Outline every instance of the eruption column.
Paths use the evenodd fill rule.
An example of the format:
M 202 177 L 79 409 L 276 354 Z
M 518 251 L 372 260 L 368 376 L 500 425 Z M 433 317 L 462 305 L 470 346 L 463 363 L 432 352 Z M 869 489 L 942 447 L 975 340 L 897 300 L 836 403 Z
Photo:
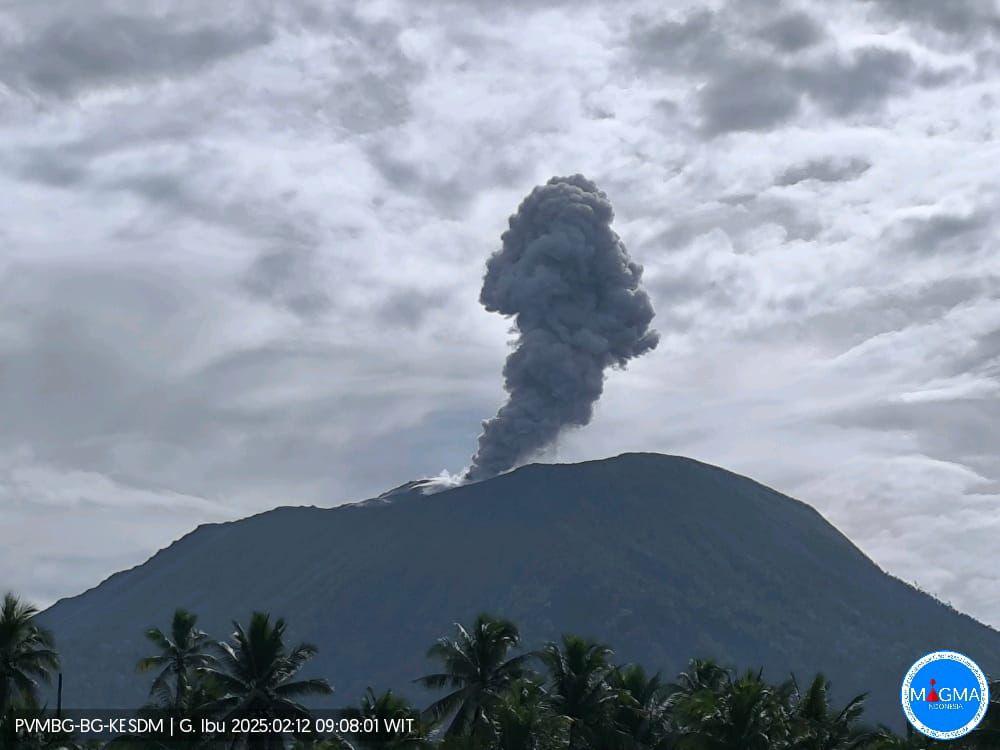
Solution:
M 488 259 L 480 300 L 486 310 L 513 317 L 519 338 L 502 371 L 508 399 L 492 419 L 485 421 L 466 479 L 479 480 L 504 472 L 548 445 L 565 427 L 588 424 L 603 389 L 605 369 L 625 366 L 628 361 L 655 348 L 659 334 L 649 329 L 654 313 L 649 297 L 640 287 L 642 266 L 630 260 L 626 248 L 611 226 L 613 211 L 606 195 L 584 176 L 555 177 L 532 190 L 509 221 L 509 229 L 502 234 L 502 247 Z

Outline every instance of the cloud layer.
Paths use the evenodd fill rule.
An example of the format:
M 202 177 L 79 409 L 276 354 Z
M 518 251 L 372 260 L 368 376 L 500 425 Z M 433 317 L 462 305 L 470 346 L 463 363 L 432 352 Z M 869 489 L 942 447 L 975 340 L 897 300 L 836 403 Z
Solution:
M 520 197 L 553 174 L 587 173 L 610 197 L 621 237 L 642 266 L 663 341 L 624 376 L 612 372 L 591 426 L 565 436 L 551 457 L 574 460 L 638 449 L 686 454 L 746 473 L 815 505 L 886 569 L 999 626 L 993 557 L 1000 518 L 1000 273 L 996 268 L 998 15 L 992 2 L 838 2 L 568 3 L 242 2 L 146 4 L 94 0 L 83 17 L 65 2 L 8 4 L 0 13 L 0 525 L 0 580 L 45 604 L 142 559 L 197 523 L 235 517 L 280 503 L 332 504 L 373 495 L 407 480 L 463 466 L 482 419 L 500 400 L 507 325 L 477 305 L 483 265 Z

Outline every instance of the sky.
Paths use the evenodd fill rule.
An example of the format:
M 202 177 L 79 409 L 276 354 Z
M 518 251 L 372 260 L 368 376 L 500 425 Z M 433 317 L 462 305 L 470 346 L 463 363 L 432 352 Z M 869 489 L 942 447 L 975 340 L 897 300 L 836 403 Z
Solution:
M 0 583 L 43 606 L 141 562 L 193 527 L 289 504 L 334 505 L 375 495 L 404 481 L 467 467 L 481 425 L 503 401 L 501 370 L 511 339 L 508 321 L 477 303 L 485 264 L 522 197 L 552 176 L 583 173 L 605 191 L 615 208 L 615 229 L 644 270 L 661 340 L 656 350 L 611 373 L 591 425 L 565 433 L 541 460 L 577 461 L 642 450 L 686 455 L 740 472 L 812 504 L 885 570 L 1000 628 L 1000 265 L 997 261 L 1000 64 L 1000 9 L 993 1 L 879 0 L 683 2 L 305 0 L 128 2 L 6 1 L 0 14 Z

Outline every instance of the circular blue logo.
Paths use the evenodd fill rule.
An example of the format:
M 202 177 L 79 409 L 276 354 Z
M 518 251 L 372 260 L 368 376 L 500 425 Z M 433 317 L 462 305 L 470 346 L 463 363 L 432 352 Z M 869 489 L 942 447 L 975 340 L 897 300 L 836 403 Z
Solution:
M 968 657 L 954 651 L 938 651 L 924 656 L 911 667 L 903 681 L 901 695 L 903 709 L 911 725 L 922 734 L 935 739 L 954 739 L 962 737 L 974 730 L 986 714 L 989 702 L 988 683 L 982 670 Z

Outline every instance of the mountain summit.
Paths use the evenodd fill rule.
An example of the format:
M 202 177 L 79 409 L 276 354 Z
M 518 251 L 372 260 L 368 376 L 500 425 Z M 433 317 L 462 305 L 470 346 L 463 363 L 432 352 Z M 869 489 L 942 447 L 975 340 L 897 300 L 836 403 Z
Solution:
M 430 643 L 483 610 L 515 620 L 530 648 L 570 631 L 608 641 L 621 661 L 637 660 L 673 676 L 691 657 L 708 657 L 740 667 L 764 667 L 766 677 L 779 681 L 793 673 L 803 680 L 820 670 L 832 679 L 839 698 L 869 690 L 869 719 L 900 724 L 899 683 L 908 666 L 926 652 L 948 648 L 966 653 L 995 675 L 1000 669 L 1000 634 L 883 572 L 811 507 L 741 476 L 690 459 L 653 454 L 627 454 L 614 458 L 577 464 L 530 465 L 493 479 L 424 495 L 418 482 L 383 495 L 379 501 L 329 508 L 283 507 L 235 522 L 202 526 L 131 570 L 118 573 L 84 594 L 57 602 L 40 617 L 55 633 L 64 660 L 65 706 L 85 708 L 133 707 L 144 701 L 146 681 L 133 667 L 149 649 L 141 633 L 151 626 L 165 627 L 176 606 L 199 613 L 201 626 L 219 639 L 255 608 L 288 618 L 292 638 L 311 641 L 321 648 L 311 668 L 335 684 L 338 704 L 356 700 L 365 687 L 406 689 L 431 667 L 422 657 Z

